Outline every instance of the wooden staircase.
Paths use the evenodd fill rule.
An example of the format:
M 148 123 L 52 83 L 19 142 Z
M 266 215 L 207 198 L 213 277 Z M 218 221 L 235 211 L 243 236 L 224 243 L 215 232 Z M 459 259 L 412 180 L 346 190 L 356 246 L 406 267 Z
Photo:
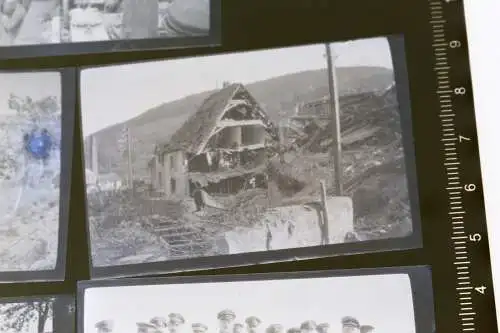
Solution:
M 169 257 L 172 259 L 184 259 L 196 257 L 204 257 L 218 254 L 218 251 L 215 240 L 208 234 L 196 227 L 183 224 L 179 222 L 174 222 L 156 218 L 151 221 L 153 232 L 161 238 L 165 242 L 169 249 Z

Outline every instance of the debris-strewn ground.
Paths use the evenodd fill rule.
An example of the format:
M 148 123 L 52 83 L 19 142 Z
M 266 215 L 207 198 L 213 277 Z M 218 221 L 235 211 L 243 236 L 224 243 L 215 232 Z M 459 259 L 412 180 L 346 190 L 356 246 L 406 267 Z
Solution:
M 59 219 L 59 197 L 50 193 L 45 193 L 49 196 L 42 196 L 36 201 L 31 202 L 29 206 L 21 207 L 16 214 L 3 220 L 0 235 L 0 271 L 29 270 L 49 270 L 55 268 L 58 251 Z
M 132 263 L 162 261 L 168 252 L 160 237 L 154 234 L 153 230 L 148 228 L 152 213 L 145 211 L 143 193 L 117 189 L 110 191 L 102 191 L 89 193 L 87 198 L 90 233 L 92 257 L 94 266 L 108 266 Z
M 399 237 L 408 235 L 412 230 L 407 183 L 402 153 L 399 149 L 392 147 L 366 149 L 362 151 L 344 151 L 343 173 L 346 179 L 343 183 L 344 191 L 343 195 L 350 196 L 353 201 L 355 230 L 370 239 L 381 238 Z M 333 191 L 333 184 L 334 178 L 333 167 L 329 156 L 324 154 L 309 154 L 311 155 L 288 156 L 286 165 L 281 165 L 276 162 L 276 173 L 281 176 L 285 175 L 299 181 L 295 186 L 296 190 L 295 196 L 300 197 L 319 196 L 320 181 L 325 181 L 328 195 L 336 195 Z
M 387 238 L 407 236 L 412 230 L 411 216 L 399 112 L 395 87 L 382 93 L 368 93 L 351 97 L 352 101 L 344 100 L 341 115 L 342 145 L 342 171 L 344 194 L 353 199 L 355 229 L 368 239 Z M 277 159 L 273 162 L 279 176 L 286 175 L 300 181 L 302 188 L 297 189 L 298 195 L 304 195 L 317 193 L 321 179 L 327 182 L 328 194 L 335 195 L 332 187 L 334 179 L 333 167 L 328 150 L 332 132 L 330 124 L 322 126 L 310 126 L 307 130 L 309 135 L 304 139 L 298 139 L 299 146 L 307 142 L 311 148 L 306 152 L 290 153 L 286 156 L 284 165 L 279 163 Z
M 17 183 L 13 184 L 4 182 L 0 188 L 3 200 L 14 204 L 7 209 L 2 210 L 0 229 L 0 270 L 4 271 L 25 270 L 46 270 L 55 268 L 58 252 L 59 230 L 59 190 L 49 179 L 34 188 Z M 19 203 L 16 210 L 13 206 L 19 197 Z

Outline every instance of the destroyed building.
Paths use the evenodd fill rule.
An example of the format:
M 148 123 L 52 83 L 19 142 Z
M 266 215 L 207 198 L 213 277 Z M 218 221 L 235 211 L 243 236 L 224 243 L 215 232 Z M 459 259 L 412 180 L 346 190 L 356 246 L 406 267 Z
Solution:
M 264 174 L 269 147 L 278 141 L 277 130 L 258 103 L 242 84 L 231 84 L 225 83 L 223 88 L 209 96 L 200 107 L 171 137 L 167 143 L 157 145 L 149 165 L 153 190 L 161 192 L 168 197 L 178 197 L 189 196 L 199 187 L 212 194 L 234 194 L 244 189 L 267 186 Z
M 398 102 L 395 84 L 391 83 L 386 89 L 379 91 L 342 96 L 339 101 L 340 107 L 340 126 L 343 148 L 348 149 L 353 147 L 358 149 L 360 144 L 370 141 L 373 145 L 382 144 L 394 141 L 401 130 Z M 333 130 L 331 120 L 332 114 L 330 110 L 332 106 L 328 96 L 320 99 L 297 104 L 294 115 L 289 118 L 284 131 L 288 145 L 295 145 L 305 150 L 317 153 L 328 151 L 333 139 Z

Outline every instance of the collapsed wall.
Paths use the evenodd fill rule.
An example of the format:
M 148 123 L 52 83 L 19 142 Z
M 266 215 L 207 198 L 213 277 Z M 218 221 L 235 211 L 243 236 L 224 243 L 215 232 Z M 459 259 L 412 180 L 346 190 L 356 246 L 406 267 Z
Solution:
M 270 209 L 256 226 L 252 228 L 244 227 L 239 227 L 224 234 L 224 239 L 228 246 L 229 253 L 233 254 L 249 252 L 266 251 L 269 244 L 269 249 L 273 250 L 321 245 L 321 234 L 319 221 L 317 211 L 313 208 L 306 205 L 294 205 Z M 331 197 L 327 199 L 329 239 L 330 244 L 340 243 L 344 242 L 346 234 L 353 231 L 354 227 L 353 222 L 353 205 L 350 197 Z

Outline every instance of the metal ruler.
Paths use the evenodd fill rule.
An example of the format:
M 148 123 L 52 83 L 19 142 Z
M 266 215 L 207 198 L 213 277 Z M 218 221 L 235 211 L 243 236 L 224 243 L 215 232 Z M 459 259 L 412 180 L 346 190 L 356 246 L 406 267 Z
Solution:
M 454 281 L 456 294 L 456 319 L 458 323 L 458 331 L 465 333 L 476 332 L 484 333 L 495 332 L 497 327 L 494 302 L 487 233 L 475 121 L 465 27 L 464 8 L 460 0 L 429 0 L 429 14 L 433 37 L 434 67 L 439 108 L 438 116 L 441 124 L 441 147 L 443 163 L 446 175 L 446 190 L 448 202 L 447 213 L 454 258 L 450 264 L 454 266 L 455 275 L 448 278 Z

